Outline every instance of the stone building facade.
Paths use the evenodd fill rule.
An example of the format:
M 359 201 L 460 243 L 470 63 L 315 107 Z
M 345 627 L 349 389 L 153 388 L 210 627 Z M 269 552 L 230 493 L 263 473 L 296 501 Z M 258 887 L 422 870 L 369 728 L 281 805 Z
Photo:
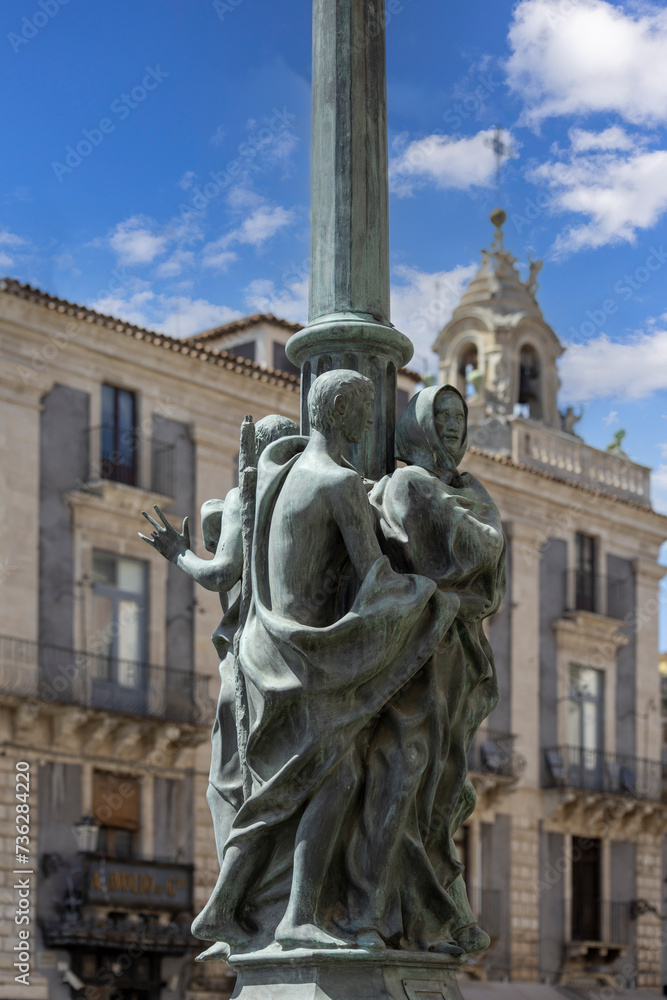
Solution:
M 531 263 L 527 281 L 521 280 L 514 257 L 503 247 L 502 212 L 494 213 L 495 239 L 436 343 L 441 378 L 468 393 L 471 444 L 466 466 L 485 483 L 500 508 L 508 540 L 508 588 L 506 601 L 488 625 L 502 690 L 501 702 L 478 737 L 471 760 L 479 805 L 459 840 L 467 861 L 469 886 L 496 941 L 476 972 L 481 976 L 558 983 L 655 986 L 667 981 L 661 925 L 667 807 L 662 782 L 660 692 L 658 665 L 658 583 L 664 571 L 657 563 L 667 521 L 650 508 L 649 470 L 630 461 L 622 452 L 592 449 L 575 433 L 576 414 L 557 410 L 557 358 L 564 348 L 543 317 L 536 298 L 538 263 Z
M 0 393 L 2 453 L 0 708 L 3 943 L 0 972 L 0 996 L 63 998 L 78 995 L 75 985 L 83 983 L 94 1000 L 197 996 L 225 989 L 224 973 L 192 964 L 197 948 L 188 931 L 189 917 L 205 903 L 217 874 L 217 858 L 206 797 L 210 731 L 217 695 L 217 663 L 210 637 L 221 615 L 217 595 L 195 591 L 191 580 L 140 541 L 141 510 L 161 505 L 176 524 L 190 514 L 195 536 L 201 502 L 224 495 L 235 484 L 240 425 L 245 413 L 299 415 L 298 379 L 226 352 L 157 335 L 9 281 L 0 290 Z M 30 766 L 28 850 L 31 864 L 30 986 L 14 983 L 16 880 L 15 818 L 16 766 Z M 290 335 L 270 316 L 256 318 L 262 339 Z M 99 830 L 94 852 L 79 821 L 92 815 Z
M 217 877 L 218 864 L 206 794 L 211 728 L 217 696 L 217 659 L 210 638 L 220 619 L 220 602 L 141 542 L 142 511 L 159 505 L 176 525 L 188 514 L 198 554 L 205 555 L 198 532 L 198 511 L 204 500 L 223 496 L 236 484 L 240 426 L 244 416 L 277 413 L 299 420 L 299 381 L 285 356 L 285 342 L 299 327 L 269 315 L 251 317 L 182 341 L 155 334 L 8 280 L 0 285 L 0 418 L 1 462 L 0 577 L 4 596 L 0 605 L 0 887 L 1 923 L 0 996 L 59 999 L 85 995 L 91 1000 L 163 1000 L 228 996 L 231 984 L 225 965 L 194 965 L 200 945 L 189 936 L 190 919 L 206 902 Z M 30 923 L 16 925 L 18 869 L 29 873 Z M 399 373 L 399 396 L 405 406 L 419 376 Z M 17 955 L 29 954 L 29 984 L 15 983 Z M 29 784 L 17 822 L 17 781 L 29 766 Z
M 195 530 L 199 505 L 236 485 L 239 427 L 245 414 L 282 413 L 298 421 L 300 384 L 285 355 L 285 342 L 299 327 L 271 316 L 256 316 L 182 340 L 144 330 L 7 280 L 0 285 L 0 410 L 1 414 L 0 623 L 0 903 L 3 911 L 0 996 L 42 999 L 87 996 L 93 1000 L 205 1000 L 230 992 L 225 964 L 195 965 L 188 919 L 206 900 L 219 869 L 205 795 L 218 667 L 209 637 L 219 621 L 220 604 L 139 540 L 140 511 L 158 504 L 176 525 L 187 513 Z M 590 448 L 575 434 L 575 416 L 558 413 L 556 359 L 563 349 L 535 300 L 537 264 L 522 282 L 498 225 L 494 244 L 436 344 L 442 380 L 459 385 L 469 398 L 471 446 L 465 464 L 489 488 L 502 513 L 508 539 L 508 593 L 489 627 L 504 699 L 471 749 L 470 764 L 479 806 L 458 839 L 472 899 L 494 944 L 468 971 L 470 977 L 555 982 L 595 975 L 649 986 L 661 983 L 661 880 L 667 874 L 657 659 L 657 558 L 667 522 L 650 508 L 649 471 L 624 457 Z M 29 841 L 16 844 L 17 775 L 29 767 Z M 29 939 L 17 937 L 18 867 L 31 871 Z M 14 961 L 29 940 L 30 986 L 16 986 Z M 399 374 L 399 412 L 415 389 L 416 377 Z M 31 865 L 15 860 L 25 847 Z

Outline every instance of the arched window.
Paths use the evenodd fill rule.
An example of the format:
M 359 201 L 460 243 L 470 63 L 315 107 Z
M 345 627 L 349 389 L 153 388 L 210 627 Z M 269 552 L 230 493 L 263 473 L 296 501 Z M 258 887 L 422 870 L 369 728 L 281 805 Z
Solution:
M 521 348 L 519 366 L 519 392 L 517 401 L 519 405 L 528 407 L 528 415 L 533 419 L 542 419 L 541 376 L 539 358 L 534 348 L 528 343 Z
M 456 387 L 464 397 L 470 396 L 475 394 L 474 388 L 467 383 L 467 376 L 478 367 L 478 354 L 476 345 L 473 343 L 466 343 L 459 349 L 457 365 L 457 374 Z

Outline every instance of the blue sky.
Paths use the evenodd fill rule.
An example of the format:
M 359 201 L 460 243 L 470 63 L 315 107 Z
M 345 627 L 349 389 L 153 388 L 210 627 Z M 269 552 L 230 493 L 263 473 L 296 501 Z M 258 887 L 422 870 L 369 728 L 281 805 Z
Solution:
M 667 9 L 657 4 L 600 0 L 474 0 L 456 4 L 433 0 L 388 0 L 388 111 L 392 194 L 390 204 L 393 321 L 416 342 L 415 367 L 423 371 L 435 365 L 429 348 L 492 237 L 488 215 L 498 201 L 489 134 L 500 123 L 514 152 L 502 168 L 502 205 L 507 210 L 506 244 L 523 265 L 530 255 L 544 259 L 539 295 L 543 313 L 569 349 L 562 361 L 562 402 L 586 406 L 579 429 L 589 442 L 603 448 L 623 426 L 630 457 L 654 468 L 654 501 L 667 513 L 667 226 Z M 304 322 L 307 278 L 310 79 L 310 0 L 142 0 L 66 0 L 22 0 L 2 8 L 5 155 L 0 200 L 0 271 L 42 289 L 178 336 L 261 310 Z

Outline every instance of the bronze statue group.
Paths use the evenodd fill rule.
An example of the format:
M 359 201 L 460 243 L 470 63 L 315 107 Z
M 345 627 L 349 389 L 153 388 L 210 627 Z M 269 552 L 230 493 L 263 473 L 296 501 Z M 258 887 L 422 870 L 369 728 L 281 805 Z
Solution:
M 453 835 L 475 808 L 475 792 L 467 776 L 467 753 L 480 724 L 498 703 L 497 676 L 482 622 L 497 611 L 505 592 L 505 543 L 498 510 L 482 484 L 458 468 L 467 448 L 467 406 L 453 386 L 426 387 L 412 398 L 396 429 L 396 457 L 404 464 L 375 484 L 364 480 L 343 457 L 348 444 L 360 441 L 372 419 L 373 383 L 354 371 L 336 370 L 317 377 L 308 396 L 311 436 L 301 436 L 295 423 L 279 416 L 244 424 L 239 487 L 202 507 L 202 535 L 213 559 L 200 559 L 191 551 L 187 522 L 178 533 L 159 510 L 148 542 L 205 587 L 220 593 L 224 616 L 212 639 L 220 657 L 220 693 L 212 738 L 209 798 L 221 870 L 210 900 L 193 923 L 193 934 L 212 944 L 200 959 L 214 960 L 267 948 L 431 951 L 454 957 L 485 950 L 490 942 L 470 909 Z

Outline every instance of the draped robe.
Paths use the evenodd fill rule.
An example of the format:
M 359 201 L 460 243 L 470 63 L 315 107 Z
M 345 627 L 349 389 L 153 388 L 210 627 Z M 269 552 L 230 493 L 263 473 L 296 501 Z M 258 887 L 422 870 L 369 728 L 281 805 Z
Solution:
M 438 435 L 434 409 L 439 392 L 452 391 L 463 400 L 454 388 L 441 386 L 425 389 L 413 397 L 397 428 L 397 457 L 410 464 L 379 481 L 369 498 L 377 513 L 382 546 L 396 571 L 420 574 L 436 582 L 440 592 L 455 592 L 460 598 L 460 610 L 421 672 L 390 701 L 371 735 L 365 764 L 367 777 L 360 819 L 347 856 L 350 881 L 358 888 L 358 926 L 373 926 L 387 942 L 421 948 L 435 947 L 447 929 L 453 933 L 475 922 L 467 900 L 452 836 L 475 808 L 475 792 L 467 777 L 467 754 L 479 725 L 498 703 L 498 685 L 492 652 L 481 622 L 497 610 L 505 593 L 505 542 L 498 510 L 484 487 L 468 473 L 459 478 L 455 468 L 468 446 L 465 436 L 457 454 L 450 454 Z M 456 915 L 448 914 L 445 896 L 454 904 Z
M 246 756 L 252 777 L 252 792 L 234 817 L 222 856 L 233 847 L 252 856 L 259 841 L 271 844 L 272 854 L 268 867 L 259 868 L 245 899 L 225 900 L 227 909 L 242 910 L 257 928 L 253 949 L 270 943 L 287 902 L 291 880 L 291 862 L 297 825 L 308 805 L 319 794 L 337 794 L 350 821 L 344 825 L 332 864 L 318 874 L 322 890 L 317 923 L 326 928 L 353 926 L 356 894 L 342 875 L 346 850 L 359 820 L 365 772 L 365 747 L 377 716 L 432 655 L 454 619 L 459 600 L 438 591 L 435 583 L 421 576 L 396 574 L 385 555 L 377 559 L 362 581 L 355 580 L 350 564 L 336 588 L 328 586 L 313 597 L 326 603 L 331 624 L 323 627 L 308 626 L 273 610 L 269 561 L 272 533 L 286 530 L 274 513 L 276 502 L 289 476 L 299 476 L 299 459 L 308 439 L 289 436 L 268 446 L 259 461 L 256 518 L 252 564 L 253 600 L 239 647 L 239 666 L 244 676 L 250 709 L 250 733 Z M 352 754 L 361 765 L 358 782 L 334 781 L 337 767 Z M 215 891 L 226 892 L 224 883 Z

